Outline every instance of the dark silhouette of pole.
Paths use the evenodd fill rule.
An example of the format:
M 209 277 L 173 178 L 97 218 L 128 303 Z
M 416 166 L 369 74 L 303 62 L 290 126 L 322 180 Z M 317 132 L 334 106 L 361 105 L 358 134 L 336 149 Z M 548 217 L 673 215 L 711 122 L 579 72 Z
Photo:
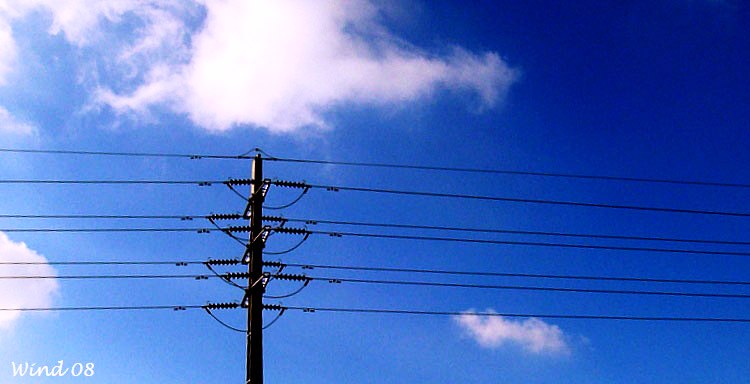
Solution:
M 247 364 L 246 371 L 246 384 L 263 384 L 263 379 L 262 320 L 263 308 L 262 298 L 264 293 L 264 288 L 262 270 L 263 266 L 262 254 L 264 246 L 263 233 L 262 209 L 264 200 L 263 187 L 264 182 L 263 175 L 262 159 L 259 153 L 253 161 L 251 196 L 249 203 L 251 207 L 250 228 L 250 234 L 248 247 L 249 257 L 248 264 L 249 272 L 248 287 L 246 293 L 248 300 Z

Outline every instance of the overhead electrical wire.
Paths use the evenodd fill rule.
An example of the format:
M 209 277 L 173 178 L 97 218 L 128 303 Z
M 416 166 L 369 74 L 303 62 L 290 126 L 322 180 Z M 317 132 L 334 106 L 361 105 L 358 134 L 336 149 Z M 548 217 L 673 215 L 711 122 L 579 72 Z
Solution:
M 225 180 L 214 181 L 200 180 L 117 180 L 77 180 L 67 179 L 69 180 L 55 179 L 1 179 L 0 184 L 87 184 L 104 185 L 111 184 L 115 185 L 140 184 L 182 185 L 187 185 L 210 186 L 214 184 L 221 184 L 225 182 Z
M 750 323 L 750 318 L 712 317 L 689 317 L 667 316 L 642 316 L 620 315 L 587 315 L 565 314 L 537 313 L 464 312 L 397 309 L 353 308 L 314 307 L 292 306 L 285 306 L 277 305 L 279 309 L 302 311 L 308 313 L 323 312 L 342 313 L 377 314 L 400 315 L 448 316 L 462 316 L 466 315 L 484 317 L 534 318 L 547 319 L 595 320 L 647 321 L 670 322 L 707 322 L 714 323 L 718 322 L 735 323 Z
M 137 157 L 155 157 L 197 159 L 215 159 L 250 160 L 254 157 L 247 155 L 252 152 L 262 153 L 267 156 L 264 160 L 270 161 L 305 164 L 334 165 L 376 168 L 383 168 L 430 171 L 507 175 L 530 176 L 609 181 L 650 183 L 720 187 L 750 188 L 750 183 L 740 183 L 667 178 L 630 177 L 626 176 L 601 175 L 561 172 L 550 172 L 469 167 L 430 166 L 431 165 L 386 163 L 380 162 L 362 162 L 278 157 L 270 155 L 258 147 L 239 155 L 217 154 L 165 153 L 131 152 L 91 151 L 67 150 L 0 148 L 0 152 L 11 153 L 82 155 Z
M 343 232 L 305 230 L 301 233 L 317 235 L 326 235 L 332 237 L 355 237 L 388 239 L 451 242 L 502 245 L 511 245 L 532 246 L 600 250 L 635 251 L 664 253 L 710 255 L 745 256 L 750 256 L 750 251 L 728 251 L 684 249 L 607 245 L 581 244 L 541 242 L 486 239 L 464 238 L 425 236 L 385 234 L 350 232 Z M 275 231 L 281 231 L 288 230 L 288 228 L 276 228 Z
M 366 167 L 436 171 L 490 174 L 496 174 L 549 177 L 594 180 L 635 182 L 702 186 L 723 187 L 750 188 L 750 183 L 735 183 L 679 179 L 635 177 L 566 173 L 512 170 L 506 169 L 495 169 L 460 167 L 431 166 L 423 165 L 365 162 L 355 162 L 291 158 L 269 157 L 263 160 L 280 162 L 313 164 L 328 165 L 336 165 Z
M 185 274 L 181 275 L 170 274 L 154 275 L 145 275 L 141 274 L 139 275 L 62 275 L 58 276 L 52 275 L 20 275 L 0 276 L 0 279 L 90 279 L 88 280 L 97 279 L 178 279 L 187 278 L 199 280 L 203 280 L 216 277 L 223 278 L 222 276 L 218 275 Z
M 206 228 L 0 228 L 0 232 L 28 232 L 53 233 L 57 232 L 66 233 L 74 233 L 79 232 L 83 233 L 90 232 L 172 232 L 185 232 L 210 233 L 212 229 Z
M 156 305 L 152 306 L 82 306 L 60 307 L 45 307 L 23 308 L 0 308 L 0 311 L 40 312 L 59 311 L 91 311 L 134 310 L 158 310 L 171 309 L 176 311 L 190 309 L 198 309 L 204 307 L 200 305 Z
M 509 277 L 555 279 L 632 282 L 661 283 L 695 284 L 718 285 L 750 285 L 750 281 L 726 280 L 694 279 L 661 278 L 647 277 L 619 276 L 602 276 L 567 274 L 545 274 L 481 271 L 467 271 L 432 269 L 375 267 L 359 266 L 329 265 L 290 263 L 279 263 L 279 264 L 289 267 L 296 267 L 304 269 L 321 269 L 374 272 L 412 273 L 446 275 L 489 277 Z M 275 266 L 275 262 L 271 262 Z
M 485 239 L 421 236 L 349 232 L 317 231 L 306 231 L 306 234 L 319 235 L 327 235 L 333 237 L 357 237 L 390 239 L 434 241 L 503 245 L 515 245 L 583 249 L 654 252 L 663 253 L 675 253 L 709 255 L 750 256 L 750 251 L 730 251 L 685 249 L 605 245 L 520 241 Z M 212 231 L 207 228 L 72 228 L 0 228 L 0 232 L 45 233 L 99 233 L 122 232 L 191 232 L 204 234 Z M 275 253 L 280 254 L 286 253 L 299 247 L 304 242 L 302 241 L 288 250 Z
M 502 202 L 539 204 L 580 207 L 614 209 L 658 212 L 712 215 L 738 217 L 750 217 L 750 212 L 721 211 L 715 210 L 690 209 L 617 204 L 585 202 L 558 200 L 524 198 L 496 196 L 418 191 L 361 187 L 329 185 L 306 184 L 307 187 L 314 189 L 321 189 L 333 192 L 346 191 L 414 196 L 463 199 Z
M 512 277 L 550 279 L 558 279 L 631 282 L 662 283 L 720 285 L 750 285 L 750 281 L 709 279 L 689 279 L 667 278 L 623 276 L 581 275 L 571 274 L 542 274 L 487 271 L 476 271 L 410 268 L 398 268 L 363 266 L 313 264 L 270 262 L 266 262 L 269 266 L 276 267 L 282 265 L 286 267 L 293 267 L 305 269 L 321 269 L 374 272 L 412 273 L 446 275 L 489 277 Z M 188 260 L 176 260 L 172 261 L 60 261 L 38 262 L 20 262 L 0 261 L 0 265 L 60 265 L 79 266 L 102 265 L 169 265 L 174 266 L 205 265 L 208 261 Z M 201 275 L 185 275 L 189 276 L 203 276 Z M 238 259 L 235 264 L 240 264 Z
M 204 154 L 173 153 L 143 152 L 123 152 L 101 151 L 58 150 L 33 149 L 0 148 L 0 152 L 11 153 L 49 154 L 80 155 L 114 156 L 127 157 L 149 157 L 176 158 L 199 159 L 253 159 L 246 154 L 236 155 Z
M 632 205 L 555 200 L 495 196 L 416 191 L 345 186 L 304 184 L 304 188 L 317 189 L 323 189 L 329 191 L 347 191 L 388 194 L 418 196 L 477 200 L 503 202 L 536 204 L 628 210 L 710 215 L 737 217 L 750 217 L 750 212 L 745 212 L 710 210 Z M 234 180 L 208 181 L 180 180 L 14 180 L 2 179 L 0 184 L 167 184 L 209 186 L 216 184 L 232 184 Z M 277 180 L 272 183 L 279 183 Z
M 657 236 L 616 235 L 604 234 L 576 233 L 562 232 L 487 228 L 421 225 L 389 223 L 381 223 L 350 221 L 309 219 L 297 218 L 285 218 L 280 218 L 287 222 L 293 222 L 302 223 L 310 225 L 325 224 L 336 225 L 402 229 L 417 229 L 480 233 L 510 234 L 519 235 L 548 236 L 603 239 L 624 240 L 651 241 L 677 242 L 734 245 L 750 245 L 750 241 L 739 241 L 727 240 L 705 239 L 681 238 Z
M 332 237 L 353 237 L 410 240 L 453 242 L 481 244 L 512 245 L 566 248 L 581 249 L 652 252 L 663 253 L 674 253 L 708 255 L 750 256 L 750 251 L 739 251 L 694 249 L 644 247 L 611 245 L 559 243 L 551 242 L 521 241 L 490 239 L 466 238 L 426 236 L 350 232 L 323 231 L 299 229 L 303 235 L 326 235 Z M 144 232 L 148 233 L 171 232 L 192 232 L 202 234 L 212 233 L 212 229 L 206 228 L 0 228 L 0 232 L 43 233 L 99 233 L 122 232 Z M 214 231 L 225 233 L 246 231 L 246 227 L 231 226 Z M 275 253 L 280 254 L 286 253 L 299 247 L 305 241 L 302 241 L 288 250 Z M 289 228 L 279 227 L 272 230 L 276 232 L 287 232 Z M 243 241 L 237 240 L 244 245 Z
M 641 316 L 619 315 L 588 315 L 566 314 L 534 313 L 471 312 L 417 310 L 399 309 L 351 308 L 314 307 L 266 305 L 265 309 L 281 310 L 285 311 L 294 310 L 310 313 L 320 312 L 343 313 L 359 313 L 401 315 L 448 316 L 510 317 L 515 318 L 541 318 L 581 320 L 610 320 L 688 322 L 703 322 L 750 323 L 750 318 L 716 317 Z M 207 306 L 197 305 L 157 305 L 155 306 L 81 306 L 59 307 L 12 308 L 2 307 L 0 311 L 39 312 L 65 311 L 69 312 L 78 311 L 105 311 L 166 310 L 181 311 L 189 309 L 203 309 Z
M 209 218 L 209 215 L 111 215 L 89 214 L 18 214 L 0 214 L 0 218 L 25 219 L 172 219 L 189 220 L 205 218 Z
M 333 225 L 404 229 L 445 231 L 477 233 L 564 237 L 622 240 L 651 241 L 731 245 L 750 245 L 750 241 L 672 237 L 607 234 L 577 233 L 552 231 L 525 230 L 511 229 L 466 227 L 427 225 L 333 220 L 301 218 L 293 218 L 264 216 L 264 220 L 269 220 L 296 223 L 302 223 L 310 225 Z M 178 219 L 182 221 L 191 221 L 197 219 L 206 219 L 210 220 L 217 215 L 106 215 L 84 214 L 63 214 L 41 215 L 19 214 L 0 214 L 0 218 L 25 219 Z M 242 219 L 242 214 L 227 214 L 227 219 Z M 215 224 L 216 229 L 224 230 Z
M 0 261 L 0 265 L 75 265 L 81 266 L 86 265 L 165 265 L 184 266 L 192 264 L 204 264 L 206 261 L 58 261 L 36 262 Z
M 345 283 L 354 283 L 388 285 L 419 286 L 434 287 L 478 289 L 513 290 L 576 293 L 615 294 L 636 295 L 661 296 L 693 297 L 716 298 L 750 299 L 750 294 L 730 293 L 692 292 L 668 291 L 628 290 L 610 289 L 576 288 L 564 287 L 553 287 L 513 285 L 474 284 L 420 281 L 390 280 L 362 279 L 331 277 L 309 277 L 305 277 L 311 281 L 325 281 L 336 284 Z

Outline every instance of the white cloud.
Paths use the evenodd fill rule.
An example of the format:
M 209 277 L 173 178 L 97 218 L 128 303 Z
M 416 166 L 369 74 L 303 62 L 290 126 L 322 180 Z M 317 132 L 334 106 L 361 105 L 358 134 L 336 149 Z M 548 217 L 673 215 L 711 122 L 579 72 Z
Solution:
M 0 307 L 8 308 L 50 307 L 53 297 L 58 291 L 58 285 L 55 279 L 0 279 Z M 29 248 L 24 243 L 11 241 L 4 232 L 0 232 L 0 260 L 7 262 L 40 262 L 46 264 L 30 265 L 0 265 L 0 275 L 55 275 L 54 269 L 47 264 L 46 258 Z M 21 317 L 21 312 L 15 311 L 0 311 L 0 329 L 9 329 Z
M 539 354 L 570 354 L 570 348 L 563 332 L 558 326 L 549 324 L 537 318 L 530 318 L 522 321 L 509 319 L 501 316 L 480 316 L 472 314 L 474 310 L 469 310 L 462 315 L 455 317 L 455 321 L 480 345 L 487 348 L 494 348 L 511 343 L 519 345 L 528 352 Z M 487 313 L 496 313 L 488 309 Z
M 407 102 L 428 96 L 441 87 L 452 89 L 461 88 L 477 91 L 485 105 L 490 106 L 499 100 L 517 75 L 495 54 L 473 55 L 459 48 L 445 57 L 432 57 L 390 35 L 377 23 L 378 11 L 371 3 L 364 1 L 285 1 L 269 2 L 259 1 L 217 1 L 208 3 L 208 16 L 203 30 L 195 37 L 191 61 L 181 69 L 184 86 L 173 87 L 185 90 L 175 102 L 199 125 L 215 130 L 225 130 L 237 124 L 250 124 L 264 126 L 276 131 L 288 131 L 309 125 L 327 126 L 322 113 L 334 107 L 351 103 L 374 105 Z M 369 31 L 366 37 L 356 31 Z
M 12 32 L 10 26 L 0 18 L 0 86 L 5 85 L 7 81 L 7 77 L 16 63 L 17 55 L 17 47 L 12 35 Z
M 83 46 L 94 41 L 99 37 L 99 26 L 103 21 L 118 22 L 124 14 L 138 9 L 149 2 L 142 0 L 120 0 L 116 1 L 104 0 L 0 0 L 0 16 L 4 16 L 6 20 L 18 19 L 36 11 L 48 13 L 51 17 L 51 22 L 48 33 L 55 35 L 63 33 L 68 41 L 78 46 Z
M 107 81 L 96 84 L 92 97 L 94 105 L 111 107 L 117 114 L 147 114 L 152 108 L 159 107 L 186 115 L 197 125 L 213 131 L 224 131 L 239 125 L 261 126 L 275 132 L 290 132 L 306 127 L 327 127 L 326 113 L 346 105 L 380 106 L 407 103 L 431 97 L 438 89 L 451 90 L 477 95 L 481 107 L 491 107 L 501 101 L 518 74 L 494 52 L 472 53 L 460 47 L 453 47 L 443 54 L 428 53 L 394 36 L 383 25 L 380 18 L 389 10 L 380 9 L 377 2 L 366 0 L 206 0 L 184 1 L 126 0 L 116 2 L 105 0 L 0 0 L 0 15 L 10 20 L 35 11 L 51 14 L 50 34 L 62 33 L 73 46 L 105 46 L 97 60 L 108 63 L 99 67 L 109 70 Z M 129 24 L 125 43 L 119 45 L 103 37 L 108 27 Z M 205 19 L 198 25 L 200 7 L 205 13 Z M 9 4 L 13 12 L 3 12 L 3 3 Z M 123 35 L 115 39 L 122 43 Z
M 0 135 L 22 135 L 26 136 L 34 134 L 36 131 L 33 125 L 16 119 L 8 110 L 0 106 Z

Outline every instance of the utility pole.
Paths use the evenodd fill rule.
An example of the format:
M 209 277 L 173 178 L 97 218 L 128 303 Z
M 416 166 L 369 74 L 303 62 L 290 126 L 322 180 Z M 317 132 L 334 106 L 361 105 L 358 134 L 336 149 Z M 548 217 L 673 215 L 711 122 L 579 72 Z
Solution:
M 262 342 L 263 306 L 262 300 L 265 288 L 263 281 L 263 264 L 262 255 L 264 247 L 263 209 L 264 197 L 264 184 L 262 158 L 259 153 L 253 160 L 251 195 L 249 203 L 250 209 L 250 231 L 248 247 L 245 254 L 250 256 L 244 258 L 248 263 L 249 276 L 247 289 L 245 293 L 248 307 L 246 373 L 246 384 L 263 384 L 263 346 Z

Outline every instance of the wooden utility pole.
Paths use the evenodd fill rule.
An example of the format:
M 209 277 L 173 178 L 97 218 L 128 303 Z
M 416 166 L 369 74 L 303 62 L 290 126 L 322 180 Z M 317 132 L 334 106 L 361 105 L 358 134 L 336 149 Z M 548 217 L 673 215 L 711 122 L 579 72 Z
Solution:
M 262 159 L 259 153 L 253 161 L 251 194 L 249 204 L 251 208 L 250 225 L 250 234 L 247 252 L 249 256 L 248 264 L 249 272 L 248 287 L 245 293 L 248 303 L 248 307 L 246 373 L 246 384 L 263 384 L 263 347 L 262 343 L 263 305 L 262 300 L 265 288 L 263 282 L 263 262 L 262 255 L 264 247 L 263 219 L 264 185 Z

